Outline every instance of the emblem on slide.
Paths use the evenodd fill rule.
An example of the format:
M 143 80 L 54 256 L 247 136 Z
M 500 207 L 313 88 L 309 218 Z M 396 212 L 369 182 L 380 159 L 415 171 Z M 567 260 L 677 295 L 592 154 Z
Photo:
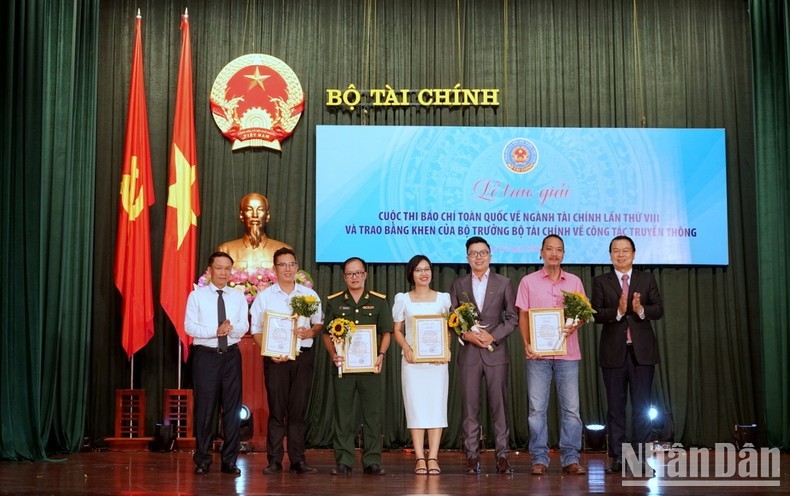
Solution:
M 281 150 L 280 143 L 292 134 L 301 116 L 304 106 L 304 94 L 300 83 L 296 75 L 289 66 L 279 59 L 270 55 L 260 54 L 248 54 L 237 58 L 226 65 L 219 73 L 213 85 L 210 98 L 210 107 L 215 121 L 224 136 L 233 142 L 232 150 L 250 147 L 264 147 Z
M 506 167 L 513 172 L 520 174 L 528 173 L 534 169 L 537 164 L 539 156 L 538 151 L 534 144 L 529 140 L 522 138 L 516 138 L 508 143 L 503 150 L 503 160 Z

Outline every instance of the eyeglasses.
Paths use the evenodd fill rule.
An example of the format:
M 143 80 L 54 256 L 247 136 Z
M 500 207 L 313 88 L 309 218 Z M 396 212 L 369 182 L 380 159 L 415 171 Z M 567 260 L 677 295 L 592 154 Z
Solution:
M 490 255 L 490 251 L 486 250 L 483 250 L 479 251 L 471 251 L 466 254 L 470 258 L 482 257 L 486 257 Z
M 297 266 L 298 264 L 294 262 L 283 262 L 281 263 L 277 263 L 276 266 L 282 269 L 289 268 L 293 268 Z
M 430 273 L 432 269 L 429 267 L 425 268 L 416 268 L 415 267 L 414 272 L 420 274 L 426 273 Z
M 344 273 L 345 277 L 350 278 L 358 278 L 362 277 L 365 273 L 364 271 L 356 271 L 354 272 L 346 272 Z

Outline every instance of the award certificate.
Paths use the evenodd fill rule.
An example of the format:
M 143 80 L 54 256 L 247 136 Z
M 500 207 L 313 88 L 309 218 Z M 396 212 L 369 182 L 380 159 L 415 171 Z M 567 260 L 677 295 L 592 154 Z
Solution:
M 441 315 L 412 316 L 412 338 L 413 360 L 416 363 L 435 362 L 449 362 L 450 356 L 448 331 L 446 318 Z
M 530 342 L 533 351 L 537 356 L 562 355 L 567 354 L 563 325 L 565 321 L 563 309 L 559 308 L 529 309 L 530 338 Z
M 264 315 L 263 336 L 261 350 L 261 355 L 272 357 L 281 357 L 285 356 L 292 360 L 296 359 L 296 335 L 293 331 L 295 322 L 290 315 L 280 313 L 265 311 Z
M 377 347 L 377 334 L 375 325 L 357 325 L 355 331 L 350 337 L 345 339 L 344 346 L 345 350 L 344 354 L 345 358 L 342 370 L 343 374 L 350 373 L 374 372 L 376 366 L 378 345 Z

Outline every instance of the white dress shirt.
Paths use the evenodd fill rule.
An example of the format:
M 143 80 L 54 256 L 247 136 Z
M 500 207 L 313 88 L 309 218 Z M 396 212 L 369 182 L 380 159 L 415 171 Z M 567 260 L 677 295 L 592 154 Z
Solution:
M 194 344 L 214 348 L 218 348 L 217 330 L 219 326 L 218 317 L 218 288 L 211 283 L 206 286 L 198 288 L 191 292 L 188 298 L 185 319 L 185 332 L 194 338 Z M 241 291 L 225 286 L 222 290 L 226 313 L 226 318 L 230 321 L 233 328 L 228 335 L 228 346 L 238 343 L 249 328 L 247 300 Z
M 479 279 L 473 272 L 471 275 L 472 289 L 475 300 L 478 306 L 477 311 L 481 312 L 484 305 L 490 271 L 490 267 Z
M 269 311 L 284 314 L 292 315 L 293 312 L 290 306 L 290 301 L 293 296 L 312 296 L 316 298 L 318 302 L 318 306 L 317 310 L 310 318 L 310 325 L 323 324 L 323 317 L 320 299 L 315 291 L 303 285 L 296 283 L 293 291 L 289 294 L 283 291 L 277 282 L 257 295 L 250 309 L 251 319 L 251 334 L 257 334 L 263 332 L 264 320 L 264 312 Z M 313 343 L 313 338 L 301 339 L 300 347 L 311 347 Z

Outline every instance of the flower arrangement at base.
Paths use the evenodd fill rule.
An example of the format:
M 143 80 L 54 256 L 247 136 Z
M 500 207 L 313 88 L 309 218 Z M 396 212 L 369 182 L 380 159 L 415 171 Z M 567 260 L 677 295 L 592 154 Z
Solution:
M 304 286 L 313 289 L 313 280 L 310 274 L 307 271 L 299 269 L 295 276 L 295 281 L 300 284 Z
M 276 283 L 277 279 L 276 273 L 271 269 L 261 267 L 259 268 L 251 268 L 244 270 L 235 268 L 231 270 L 231 276 L 228 283 L 228 286 L 243 292 L 247 301 L 250 306 L 259 293 L 268 287 Z M 309 288 L 313 287 L 312 278 L 308 272 L 301 270 L 296 273 L 296 282 Z M 206 286 L 211 282 L 210 277 L 210 272 L 207 270 L 198 280 L 196 287 L 202 287 Z
M 483 327 L 479 321 L 479 315 L 475 306 L 471 301 L 466 301 L 453 310 L 449 315 L 448 320 L 448 326 L 456 333 L 459 338 L 459 342 L 463 345 L 463 341 L 460 340 L 461 335 L 467 332 L 479 332 L 478 329 Z M 487 348 L 490 353 L 494 351 L 493 346 L 489 345 Z
M 328 326 L 329 334 L 334 344 L 337 356 L 344 357 L 344 345 L 347 340 L 350 344 L 352 336 L 357 329 L 353 321 L 341 318 L 336 318 L 330 322 Z M 338 377 L 342 379 L 342 363 L 337 361 L 336 365 L 338 369 Z
M 593 314 L 597 312 L 593 309 L 589 300 L 584 294 L 577 292 L 570 292 L 562 290 L 564 296 L 563 301 L 565 314 L 567 318 L 566 325 L 575 325 L 579 323 L 594 322 Z

